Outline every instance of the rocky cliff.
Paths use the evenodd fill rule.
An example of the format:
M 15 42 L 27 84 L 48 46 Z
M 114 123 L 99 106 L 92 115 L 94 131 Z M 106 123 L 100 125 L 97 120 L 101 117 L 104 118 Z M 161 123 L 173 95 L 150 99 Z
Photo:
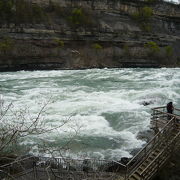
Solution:
M 18 0 L 20 1 L 7 0 L 13 2 L 8 10 L 1 11 L 0 15 L 0 70 L 4 71 L 26 69 L 30 70 L 41 69 L 74 69 L 93 68 L 116 67 L 160 67 L 165 66 L 169 67 L 180 66 L 180 6 L 157 0 L 149 0 L 145 1 L 137 0 L 31 0 Z M 21 4 L 16 3 L 21 1 Z

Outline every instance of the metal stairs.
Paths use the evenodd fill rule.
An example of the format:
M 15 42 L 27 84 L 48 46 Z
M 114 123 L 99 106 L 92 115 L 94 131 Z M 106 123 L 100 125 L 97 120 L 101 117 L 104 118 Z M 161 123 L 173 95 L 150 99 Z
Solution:
M 163 118 L 165 119 L 167 123 L 162 127 L 155 127 L 161 129 L 145 147 L 129 162 L 127 163 L 126 167 L 127 171 L 125 176 L 125 180 L 150 180 L 165 163 L 166 163 L 173 153 L 172 152 L 176 151 L 177 148 L 180 147 L 180 116 L 178 116 L 166 113 L 163 111 L 158 110 L 160 109 L 155 108 L 153 114 L 154 118 L 151 118 L 155 121 L 162 121 L 162 117 Z M 167 120 L 169 116 L 171 116 L 171 120 L 167 121 Z M 155 122 L 156 126 L 159 123 Z

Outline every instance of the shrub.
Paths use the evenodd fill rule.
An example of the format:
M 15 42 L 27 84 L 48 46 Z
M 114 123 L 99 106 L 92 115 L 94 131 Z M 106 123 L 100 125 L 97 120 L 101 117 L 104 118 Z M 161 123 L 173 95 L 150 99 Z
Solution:
M 4 38 L 4 39 L 0 41 L 0 51 L 4 53 L 4 54 L 8 53 L 6 52 L 10 50 L 13 48 L 14 43 L 12 39 L 8 38 Z
M 145 20 L 149 20 L 152 16 L 153 15 L 153 11 L 152 8 L 145 6 L 147 7 L 143 7 L 140 12 L 140 16 Z
M 92 45 L 92 48 L 98 50 L 104 49 L 103 48 L 100 44 L 96 43 Z
M 6 23 L 4 22 L 9 23 L 12 21 L 14 13 L 13 6 L 13 0 L 0 0 L 0 23 Z
M 148 48 L 150 56 L 151 55 L 157 55 L 160 51 L 160 49 L 156 42 L 151 41 L 149 42 L 144 45 L 146 49 L 147 48 Z
M 85 9 L 79 8 L 75 8 L 77 9 L 73 9 L 70 16 L 69 15 L 67 19 L 71 26 L 80 27 L 78 26 L 87 27 L 92 27 L 95 23 L 95 22 L 92 17 L 92 14 L 90 12 L 83 10 Z
M 151 32 L 152 31 L 152 27 L 150 23 L 142 23 L 141 25 L 140 23 L 140 27 L 143 31 L 147 32 Z
M 173 48 L 170 46 L 166 46 L 165 49 L 166 55 L 168 58 L 173 56 Z
M 152 27 L 150 23 L 149 22 L 153 14 L 153 12 L 152 8 L 146 6 L 142 8 L 137 12 L 136 11 L 133 15 L 132 13 L 133 20 L 134 18 L 138 23 L 143 31 L 150 32 L 152 29 Z
M 153 14 L 153 12 L 152 8 L 146 6 L 140 9 L 138 10 L 140 11 L 138 11 L 133 14 L 132 15 L 133 18 L 138 21 L 144 21 L 142 22 L 147 21 L 149 21 Z
M 124 44 L 123 49 L 123 54 L 127 56 L 130 56 L 130 50 L 128 45 L 126 44 Z
M 63 41 L 59 39 L 55 39 L 54 41 L 57 45 L 59 47 L 64 47 L 64 41 Z
M 44 20 L 46 16 L 45 10 L 37 4 L 32 4 L 32 2 L 29 2 L 25 0 L 15 0 L 17 1 L 11 0 L 0 0 L 0 23 L 8 24 L 14 22 L 12 23 L 16 23 L 16 25 L 27 23 L 34 23 L 39 22 Z
M 44 21 L 44 20 L 46 16 L 46 15 L 45 11 L 40 6 L 36 4 L 32 4 L 27 2 L 24 0 L 18 0 L 16 3 L 16 10 L 15 17 L 15 21 L 17 24 L 30 23 L 37 23 L 43 21 Z

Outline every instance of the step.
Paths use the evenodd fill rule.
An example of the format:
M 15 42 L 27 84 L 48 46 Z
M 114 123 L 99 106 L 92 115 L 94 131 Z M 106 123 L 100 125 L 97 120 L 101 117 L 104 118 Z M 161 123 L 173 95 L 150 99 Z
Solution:
M 137 178 L 130 176 L 132 177 L 128 178 L 128 180 L 141 180 L 139 179 L 135 179 Z
M 151 162 L 149 159 L 147 159 L 142 163 L 146 166 Z
M 143 169 L 140 165 L 137 170 L 138 173 L 140 173 L 144 170 Z
M 130 176 L 133 177 L 137 180 L 140 180 L 141 179 L 140 175 L 139 175 L 136 173 L 135 173 L 132 175 Z

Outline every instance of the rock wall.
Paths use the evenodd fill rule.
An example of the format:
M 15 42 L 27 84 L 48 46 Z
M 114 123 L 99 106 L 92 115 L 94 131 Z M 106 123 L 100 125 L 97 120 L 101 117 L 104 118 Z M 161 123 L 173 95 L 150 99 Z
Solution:
M 151 4 L 135 0 L 52 0 L 60 10 L 60 16 L 54 16 L 50 13 L 51 20 L 35 23 L 26 23 L 17 25 L 13 23 L 1 25 L 0 32 L 0 42 L 3 42 L 6 37 L 12 40 L 11 48 L 4 50 L 0 50 L 0 71 L 27 69 L 31 70 L 38 69 L 76 69 L 93 68 L 116 67 L 156 67 L 165 66 L 169 67 L 176 66 L 180 66 L 180 10 L 179 6 L 167 3 L 157 3 Z M 148 21 L 147 25 L 151 26 L 151 31 L 144 30 L 139 22 L 132 17 L 142 8 L 147 6 L 153 9 L 153 15 Z M 83 10 L 91 23 L 84 24 L 84 23 L 71 25 L 67 19 L 72 15 L 73 10 L 78 8 Z M 37 4 L 46 10 L 49 6 L 49 0 L 33 0 L 33 3 Z M 150 42 L 155 42 L 159 49 L 157 53 L 144 46 Z M 167 46 L 172 48 L 173 53 L 169 54 L 166 49 Z M 66 16 L 62 15 L 64 12 L 68 13 Z

